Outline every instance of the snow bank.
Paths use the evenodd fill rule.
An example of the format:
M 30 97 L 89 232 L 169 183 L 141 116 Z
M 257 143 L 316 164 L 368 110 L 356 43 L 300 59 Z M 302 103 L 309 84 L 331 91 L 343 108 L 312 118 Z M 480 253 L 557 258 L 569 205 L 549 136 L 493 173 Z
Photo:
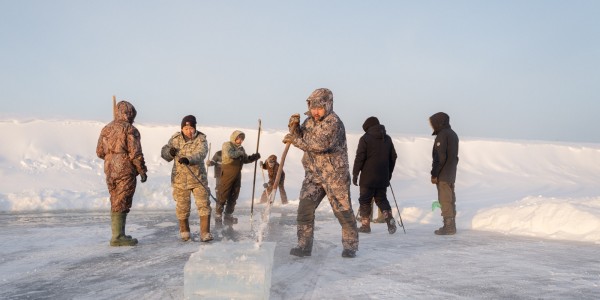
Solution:
M 531 141 L 486 140 L 461 137 L 459 170 L 456 186 L 459 227 L 549 238 L 600 242 L 599 206 L 600 188 L 596 178 L 600 172 L 600 145 Z M 103 163 L 95 154 L 97 138 L 104 123 L 82 120 L 0 120 L 0 211 L 10 212 L 72 210 L 108 210 L 110 206 L 104 180 Z M 410 136 L 391 134 L 398 154 L 397 166 L 391 179 L 397 201 L 389 194 L 393 210 L 398 203 L 404 222 L 418 224 L 440 224 L 439 210 L 431 211 L 431 203 L 436 200 L 436 190 L 429 182 L 430 156 L 433 137 L 426 136 Z M 134 210 L 174 209 L 170 185 L 170 164 L 160 158 L 160 149 L 180 127 L 176 124 L 135 124 L 142 134 L 142 145 L 149 171 L 149 181 L 138 186 L 134 200 Z M 304 174 L 300 161 L 302 152 L 292 147 L 286 161 L 286 187 L 292 205 L 296 205 L 300 187 Z M 261 135 L 260 152 L 264 158 L 271 154 L 281 155 L 284 146 L 281 142 L 286 130 L 270 128 L 268 122 L 263 122 L 265 128 Z M 199 125 L 198 129 L 207 135 L 213 154 L 225 142 L 236 128 Z M 252 196 L 253 164 L 243 168 L 242 190 L 238 202 L 238 206 L 250 206 Z M 247 137 L 244 146 L 248 152 L 255 152 L 257 129 L 242 129 Z M 349 157 L 351 166 L 361 132 L 348 132 Z M 262 174 L 259 169 L 257 175 L 256 199 L 261 195 Z M 358 188 L 352 186 L 352 198 L 357 206 Z M 209 184 L 213 187 L 212 169 Z M 330 210 L 326 204 L 318 209 Z

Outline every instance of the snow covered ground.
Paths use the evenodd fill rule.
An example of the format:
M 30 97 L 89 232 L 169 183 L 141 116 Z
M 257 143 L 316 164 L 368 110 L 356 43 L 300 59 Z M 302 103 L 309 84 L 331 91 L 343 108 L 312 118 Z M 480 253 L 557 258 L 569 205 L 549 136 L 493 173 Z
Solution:
M 360 250 L 356 259 L 341 259 L 340 227 L 326 202 L 319 207 L 313 257 L 297 258 L 287 254 L 295 242 L 295 210 L 303 172 L 300 162 L 301 152 L 292 148 L 285 163 L 287 192 L 292 201 L 286 206 L 275 204 L 265 239 L 277 243 L 270 299 L 347 299 L 428 298 L 595 299 L 600 291 L 600 188 L 597 177 L 600 172 L 600 145 L 534 141 L 491 140 L 461 137 L 459 169 L 457 183 L 458 235 L 440 238 L 431 233 L 440 226 L 439 208 L 432 212 L 432 202 L 436 199 L 435 187 L 428 183 L 432 137 L 398 135 L 389 127 L 399 156 L 392 184 L 407 233 L 386 234 L 385 225 L 374 224 L 374 233 L 360 235 Z M 109 248 L 109 204 L 101 160 L 95 157 L 96 140 L 103 123 L 71 120 L 0 120 L 0 299 L 106 299 L 110 298 L 145 299 L 183 298 L 183 267 L 190 254 L 211 244 L 179 242 L 169 179 L 171 165 L 160 159 L 160 148 L 179 127 L 175 124 L 136 124 L 142 135 L 142 144 L 149 171 L 148 183 L 139 184 L 127 230 L 141 242 L 134 248 Z M 262 205 L 256 205 L 252 223 L 250 217 L 253 164 L 244 167 L 242 190 L 236 212 L 241 219 L 232 231 L 215 230 L 219 240 L 212 243 L 255 240 Z M 284 129 L 272 129 L 267 125 L 261 136 L 260 152 L 264 156 L 282 153 Z M 236 128 L 206 127 L 200 124 L 198 129 L 207 134 L 213 154 Z M 249 153 L 256 148 L 256 129 L 242 129 L 247 135 L 245 146 Z M 351 131 L 348 135 L 349 155 L 351 162 L 361 133 Z M 258 172 L 256 199 L 261 195 L 262 175 Z M 358 189 L 352 186 L 352 198 L 357 206 Z M 198 220 L 192 222 L 197 239 Z

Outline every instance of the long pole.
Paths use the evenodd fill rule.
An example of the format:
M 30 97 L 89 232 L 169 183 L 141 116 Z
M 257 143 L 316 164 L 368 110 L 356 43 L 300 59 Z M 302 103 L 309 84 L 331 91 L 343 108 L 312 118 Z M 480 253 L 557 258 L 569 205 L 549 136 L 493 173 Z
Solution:
M 396 199 L 393 189 L 390 183 L 390 189 L 392 193 L 398 213 L 400 222 L 401 225 L 405 234 L 406 234 L 405 228 L 403 224 L 400 212 Z
M 113 119 L 116 120 L 117 113 L 116 100 L 116 95 L 114 95 L 112 96 L 113 108 Z
M 217 200 L 212 194 L 208 188 L 197 176 L 191 169 L 188 164 L 184 164 L 187 168 L 189 171 L 193 176 L 205 189 L 211 198 L 216 202 L 217 202 Z
M 253 217 L 253 209 L 254 203 L 255 189 L 256 177 L 256 173 L 258 161 L 257 159 L 254 163 L 254 169 L 253 186 L 252 190 L 251 209 L 251 221 Z M 257 141 L 256 150 L 255 154 L 259 152 L 259 148 L 261 131 L 261 119 L 258 119 L 258 125 L 259 123 L 258 132 L 258 136 Z

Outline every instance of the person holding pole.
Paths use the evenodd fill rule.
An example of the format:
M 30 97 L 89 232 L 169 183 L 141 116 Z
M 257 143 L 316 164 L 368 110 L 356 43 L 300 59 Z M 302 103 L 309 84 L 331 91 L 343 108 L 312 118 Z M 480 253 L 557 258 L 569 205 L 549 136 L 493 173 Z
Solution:
M 264 183 L 263 187 L 266 188 L 262 194 L 260 203 L 266 203 L 268 200 L 268 196 L 273 192 L 276 176 L 280 165 L 277 161 L 277 156 L 273 154 L 269 156 L 265 162 L 260 161 L 260 165 L 263 170 L 267 170 L 269 179 L 268 183 Z M 285 173 L 282 169 L 279 182 L 277 183 L 280 194 L 282 204 L 287 204 L 288 200 L 284 185 L 285 179 Z
M 351 258 L 355 257 L 359 242 L 356 220 L 353 213 L 350 195 L 350 178 L 346 135 L 344 125 L 340 118 L 333 110 L 333 94 L 328 88 L 320 88 L 313 91 L 307 100 L 308 111 L 306 115 L 308 116 L 300 126 L 300 114 L 292 115 L 288 125 L 291 131 L 284 138 L 283 143 L 290 143 L 304 152 L 302 163 L 305 170 L 305 178 L 302 184 L 297 212 L 297 230 L 298 242 L 297 246 L 291 249 L 290 254 L 298 257 L 311 256 L 313 247 L 315 212 L 322 200 L 327 196 L 335 216 L 338 220 L 342 228 L 342 257 Z
M 176 215 L 179 222 L 179 230 L 181 238 L 184 242 L 190 240 L 190 236 L 189 219 L 191 207 L 191 194 L 193 194 L 198 213 L 200 220 L 200 240 L 205 243 L 214 239 L 210 231 L 210 220 L 211 210 L 209 196 L 210 192 L 208 188 L 207 172 L 205 167 L 204 160 L 207 155 L 208 149 L 206 135 L 201 132 L 196 130 L 196 118 L 192 115 L 188 115 L 183 118 L 181 122 L 181 131 L 175 133 L 161 149 L 161 157 L 168 162 L 174 161 L 171 176 L 171 182 L 173 190 L 173 197 L 176 202 Z
M 141 145 L 141 136 L 138 130 L 133 124 L 137 111 L 131 103 L 124 101 L 117 103 L 113 96 L 113 108 L 114 120 L 105 126 L 101 131 L 97 144 L 96 153 L 99 158 L 104 160 L 104 170 L 111 201 L 111 221 L 112 237 L 110 241 L 110 246 L 137 246 L 138 240 L 125 234 L 126 218 L 131 209 L 133 197 L 136 189 L 136 177 L 139 173 L 142 183 L 147 181 L 147 170 Z
M 207 167 L 215 166 L 214 167 L 214 177 L 216 182 L 215 185 L 215 193 L 218 194 L 218 188 L 220 181 L 221 174 L 222 154 L 222 150 L 218 150 L 213 156 L 212 159 L 206 162 Z
M 436 185 L 438 196 L 438 200 L 441 206 L 441 214 L 443 218 L 443 226 L 433 232 L 437 235 L 452 235 L 456 233 L 456 226 L 455 222 L 456 212 L 456 199 L 454 187 L 457 171 L 459 143 L 459 139 L 456 133 L 452 129 L 449 121 L 450 117 L 445 112 L 438 112 L 430 117 L 429 121 L 433 131 L 432 135 L 436 136 L 433 147 L 432 158 L 431 183 Z
M 242 131 L 236 130 L 230 135 L 230 141 L 224 143 L 222 147 L 222 174 L 218 188 L 215 220 L 217 225 L 222 224 L 231 225 L 237 223 L 237 219 L 232 216 L 238 198 L 241 186 L 241 173 L 243 164 L 251 163 L 261 158 L 259 152 L 249 155 L 247 155 L 242 144 L 245 138 L 245 134 Z
M 396 230 L 396 223 L 393 217 L 390 204 L 387 198 L 387 188 L 390 184 L 397 156 L 393 143 L 390 136 L 386 134 L 385 127 L 379 123 L 378 119 L 372 116 L 366 119 L 362 127 L 365 133 L 359 140 L 352 173 L 352 181 L 355 186 L 360 186 L 360 197 L 359 197 L 361 221 L 361 226 L 357 231 L 367 233 L 371 233 L 370 222 L 370 218 L 372 215 L 372 198 L 381 210 L 388 227 L 388 233 L 393 234 Z M 360 174 L 360 185 L 358 180 Z

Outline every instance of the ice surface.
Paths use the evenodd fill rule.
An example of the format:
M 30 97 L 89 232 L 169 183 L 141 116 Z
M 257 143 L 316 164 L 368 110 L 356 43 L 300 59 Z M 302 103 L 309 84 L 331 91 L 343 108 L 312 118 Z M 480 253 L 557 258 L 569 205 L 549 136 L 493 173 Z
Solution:
M 271 280 L 274 252 L 276 243 L 270 242 L 257 243 L 249 241 L 242 242 L 227 242 L 213 243 L 201 246 L 199 251 L 192 254 L 184 268 L 184 299 L 268 299 L 270 294 Z

